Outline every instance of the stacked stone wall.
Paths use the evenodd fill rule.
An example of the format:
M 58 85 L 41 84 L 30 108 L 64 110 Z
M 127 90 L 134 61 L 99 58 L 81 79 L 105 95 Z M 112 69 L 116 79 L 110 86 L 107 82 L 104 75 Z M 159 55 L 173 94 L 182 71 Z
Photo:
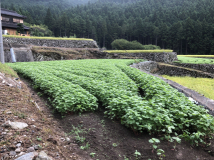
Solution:
M 6 45 L 7 43 L 14 44 L 28 45 L 39 46 L 54 47 L 71 48 L 98 48 L 96 41 L 88 40 L 58 40 L 44 39 L 40 39 L 22 38 L 17 38 L 7 37 L 3 37 L 3 41 Z
M 167 53 L 169 52 L 155 53 L 109 53 L 107 52 L 106 54 L 107 58 L 112 59 L 126 59 L 130 58 L 143 59 L 152 61 L 168 63 L 173 63 L 171 62 L 176 61 L 178 60 L 177 57 L 177 53 L 175 52 Z

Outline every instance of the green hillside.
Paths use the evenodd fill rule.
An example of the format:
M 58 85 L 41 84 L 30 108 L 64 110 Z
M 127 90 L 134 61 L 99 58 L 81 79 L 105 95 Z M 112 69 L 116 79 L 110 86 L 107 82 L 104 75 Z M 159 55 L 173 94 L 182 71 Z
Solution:
M 19 1 L 13 0 L 2 0 L 2 7 L 14 10 L 28 17 L 27 22 L 33 24 L 46 24 L 50 30 L 52 30 L 55 36 L 68 36 L 66 37 L 75 36 L 78 38 L 86 38 L 95 39 L 100 47 L 104 46 L 111 50 L 111 43 L 116 39 L 126 39 L 130 41 L 136 40 L 145 45 L 151 44 L 160 46 L 162 49 L 169 48 L 181 54 L 203 54 L 209 55 L 214 53 L 214 26 L 213 22 L 214 18 L 214 2 L 209 0 L 178 0 L 119 0 L 115 1 L 109 0 L 90 1 L 90 3 L 86 0 L 85 1 L 63 0 L 61 1 L 57 0 L 41 1 L 23 0 Z

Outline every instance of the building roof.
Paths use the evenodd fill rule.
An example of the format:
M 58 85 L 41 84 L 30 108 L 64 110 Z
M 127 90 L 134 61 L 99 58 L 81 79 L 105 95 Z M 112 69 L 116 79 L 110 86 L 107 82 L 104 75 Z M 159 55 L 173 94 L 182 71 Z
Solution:
M 1 8 L 1 14 L 3 15 L 7 15 L 16 17 L 25 19 L 26 18 L 28 17 L 21 15 L 14 11 L 9 10 Z
M 18 27 L 19 26 L 15 23 L 3 22 L 2 20 L 2 27 L 14 28 L 17 29 Z M 25 30 L 29 30 L 30 28 L 24 25 L 23 26 Z

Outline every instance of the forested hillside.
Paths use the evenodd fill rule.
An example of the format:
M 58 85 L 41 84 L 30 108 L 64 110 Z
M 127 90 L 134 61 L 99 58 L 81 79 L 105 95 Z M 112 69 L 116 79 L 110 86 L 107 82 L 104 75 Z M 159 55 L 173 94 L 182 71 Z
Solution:
M 28 16 L 27 22 L 34 24 L 45 24 L 53 31 L 55 36 L 72 36 L 92 38 L 96 40 L 101 47 L 105 46 L 110 49 L 112 40 L 124 38 L 130 41 L 137 40 L 143 44 L 154 44 L 166 49 L 172 49 L 180 54 L 214 54 L 214 26 L 213 22 L 214 18 L 214 1 L 210 0 L 119 0 L 115 1 L 111 0 L 96 0 L 88 2 L 88 0 L 77 1 L 71 0 L 47 0 L 44 2 L 39 0 L 35 1 L 31 0 L 2 0 L 2 7 L 15 10 L 21 14 Z

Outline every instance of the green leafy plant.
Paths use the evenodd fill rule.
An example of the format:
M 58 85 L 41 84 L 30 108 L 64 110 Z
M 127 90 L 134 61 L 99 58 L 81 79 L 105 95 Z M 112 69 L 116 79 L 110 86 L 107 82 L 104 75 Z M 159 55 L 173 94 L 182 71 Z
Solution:
M 37 137 L 37 141 L 42 141 L 42 138 L 41 137 Z
M 178 137 L 172 137 L 168 140 L 171 142 L 174 142 L 174 147 L 173 145 L 174 151 L 176 149 L 176 145 L 177 143 L 181 143 L 181 139 Z M 177 136 L 177 133 L 176 134 Z
M 90 155 L 92 158 L 96 156 L 94 155 L 97 153 L 90 153 Z
M 136 158 L 137 160 L 141 155 L 141 153 L 136 150 L 134 154 L 134 155 Z
M 166 156 L 164 154 L 165 152 L 165 151 L 161 149 L 157 149 L 157 155 L 158 155 L 160 160 L 164 159 L 162 158 Z
M 149 143 L 151 143 L 153 147 L 153 151 L 157 149 L 158 147 L 159 142 L 160 144 L 160 140 L 155 138 L 153 138 L 149 140 Z
M 85 150 L 87 150 L 90 146 L 91 145 L 87 142 L 85 146 L 81 146 L 80 149 Z
M 117 147 L 117 144 L 115 143 L 112 144 L 113 147 Z

